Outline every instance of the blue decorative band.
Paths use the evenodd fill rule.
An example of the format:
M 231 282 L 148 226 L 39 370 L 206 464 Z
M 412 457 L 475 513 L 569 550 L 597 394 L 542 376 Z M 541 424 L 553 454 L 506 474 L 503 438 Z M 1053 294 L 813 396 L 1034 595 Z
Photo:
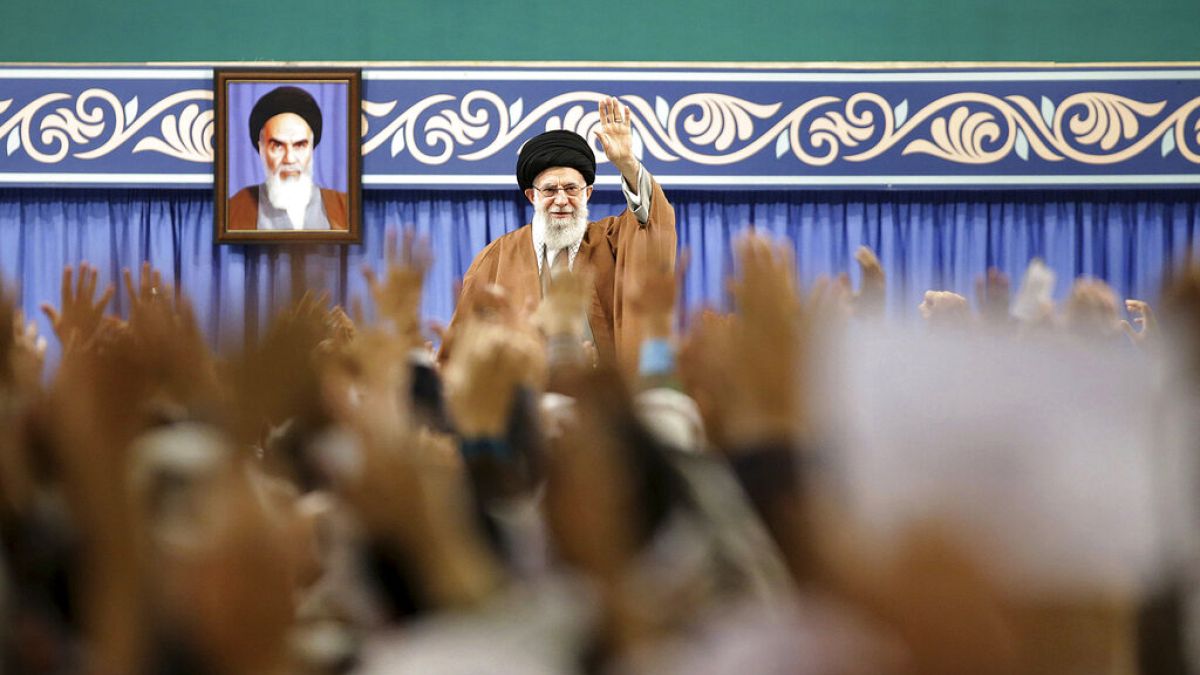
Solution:
M 488 187 L 515 189 L 514 158 L 524 140 L 547 129 L 567 128 L 590 136 L 598 125 L 597 102 L 613 94 L 632 110 L 635 152 L 665 187 L 813 188 L 818 187 L 947 187 L 1196 186 L 1200 175 L 1200 65 L 1172 67 L 946 67 L 834 69 L 825 68 L 501 67 L 381 67 L 364 69 L 362 116 L 363 183 L 365 188 Z M 200 67 L 0 67 L 0 185 L 107 185 L 211 187 L 214 130 L 212 70 Z M 597 143 L 600 185 L 618 185 Z

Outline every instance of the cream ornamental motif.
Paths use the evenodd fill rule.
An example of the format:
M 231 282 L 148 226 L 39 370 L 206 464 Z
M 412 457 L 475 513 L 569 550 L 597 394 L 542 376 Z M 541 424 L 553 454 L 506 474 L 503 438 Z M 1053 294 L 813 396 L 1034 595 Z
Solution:
M 926 154 L 952 163 L 985 165 L 1014 156 L 1027 161 L 1031 152 L 1042 160 L 1057 162 L 1067 159 L 1090 165 L 1114 165 L 1135 156 L 1159 141 L 1164 157 L 1175 149 L 1189 162 L 1200 164 L 1200 120 L 1187 122 L 1200 107 L 1200 96 L 1187 101 L 1163 117 L 1166 101 L 1144 102 L 1105 92 L 1077 93 L 1056 104 L 1043 96 L 1039 106 L 1026 96 L 964 92 L 940 97 L 909 116 L 907 98 L 895 105 L 877 93 L 860 92 L 847 99 L 819 95 L 780 115 L 783 103 L 759 103 L 720 93 L 696 93 L 670 103 L 658 96 L 653 103 L 634 94 L 619 97 L 633 112 L 634 151 L 640 159 L 645 153 L 663 162 L 685 161 L 708 166 L 734 165 L 774 145 L 776 159 L 789 154 L 806 165 L 821 167 L 839 160 L 864 163 L 898 147 L 901 155 Z M 604 95 L 586 90 L 554 96 L 524 114 L 523 98 L 507 103 L 491 91 L 475 90 L 460 99 L 446 94 L 432 95 L 398 112 L 398 101 L 363 103 L 363 155 L 387 145 L 392 158 L 406 151 L 422 164 L 441 165 L 452 159 L 475 162 L 498 154 L 527 132 L 566 128 L 591 138 L 599 122 L 595 107 Z
M 143 129 L 158 119 L 158 136 L 144 135 L 132 146 L 132 153 L 157 152 L 185 161 L 207 163 L 213 162 L 212 140 L 215 130 L 211 90 L 190 90 L 174 93 L 158 101 L 139 114 L 139 100 L 136 95 L 124 103 L 112 92 L 99 88 L 90 88 L 75 96 L 64 93 L 46 94 L 7 115 L 13 99 L 0 100 L 0 144 L 4 145 L 5 157 L 20 151 L 37 162 L 49 164 L 58 163 L 69 155 L 77 159 L 90 160 L 105 157 L 129 142 Z
M 836 161 L 866 162 L 897 149 L 902 156 L 926 155 L 957 164 L 987 165 L 1012 157 L 1109 166 L 1136 157 L 1158 142 L 1163 157 L 1177 150 L 1186 161 L 1200 165 L 1200 96 L 1167 110 L 1167 101 L 1141 101 L 1106 92 L 1078 92 L 1056 103 L 1043 96 L 1039 103 L 1026 96 L 960 92 L 933 100 L 910 115 L 908 99 L 895 103 L 874 92 L 860 92 L 846 98 L 819 95 L 787 110 L 781 102 L 760 103 L 722 93 L 694 93 L 672 102 L 629 95 L 620 98 L 633 112 L 634 151 L 637 157 L 710 166 L 730 166 L 772 148 L 777 159 L 791 156 L 808 166 L 823 167 Z M 132 153 L 153 152 L 190 162 L 212 163 L 215 127 L 211 90 L 195 89 L 173 93 L 141 111 L 137 95 L 124 102 L 107 89 L 91 88 L 77 95 L 50 92 L 16 109 L 12 99 L 0 99 L 0 143 L 7 158 L 19 152 L 40 163 L 55 164 L 69 157 L 84 160 L 103 158 L 133 141 Z M 387 152 L 393 158 L 405 153 L 423 165 L 438 166 L 451 161 L 480 161 L 504 152 L 515 154 L 518 139 L 547 129 L 570 129 L 592 139 L 599 124 L 597 104 L 606 95 L 588 90 L 556 95 L 526 111 L 523 97 L 510 101 L 493 92 L 478 88 L 461 97 L 445 94 L 431 95 L 403 108 L 398 101 L 362 101 L 362 153 Z

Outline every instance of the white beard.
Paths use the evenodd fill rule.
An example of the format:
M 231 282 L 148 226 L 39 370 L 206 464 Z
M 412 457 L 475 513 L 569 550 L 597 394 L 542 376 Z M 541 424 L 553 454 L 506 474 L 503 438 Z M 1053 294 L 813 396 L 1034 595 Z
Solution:
M 286 211 L 294 229 L 301 229 L 304 224 L 307 207 L 312 195 L 314 186 L 311 163 L 301 169 L 301 175 L 290 178 L 282 178 L 279 174 L 283 166 L 273 173 L 268 170 L 264 158 L 264 169 L 268 175 L 265 183 L 268 200 L 274 208 Z
M 561 215 L 550 214 L 544 206 L 536 206 L 532 224 L 535 234 L 540 233 L 548 251 L 555 251 L 573 246 L 576 242 L 580 241 L 586 231 L 588 220 L 588 211 L 586 202 L 575 208 L 573 214 Z

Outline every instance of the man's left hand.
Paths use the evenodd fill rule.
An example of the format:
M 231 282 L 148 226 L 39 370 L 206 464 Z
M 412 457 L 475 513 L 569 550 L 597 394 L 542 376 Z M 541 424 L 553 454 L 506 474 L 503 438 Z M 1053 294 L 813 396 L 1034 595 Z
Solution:
M 621 173 L 627 186 L 636 194 L 639 163 L 633 153 L 632 132 L 632 116 L 629 108 L 620 104 L 614 96 L 600 101 L 599 106 L 600 127 L 597 134 L 606 156 Z

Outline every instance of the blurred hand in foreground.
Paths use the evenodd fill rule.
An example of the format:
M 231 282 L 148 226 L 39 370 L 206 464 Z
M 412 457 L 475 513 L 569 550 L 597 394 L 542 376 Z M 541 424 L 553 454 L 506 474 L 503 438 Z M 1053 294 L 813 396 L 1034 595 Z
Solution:
M 1079 278 L 1073 285 L 1065 306 L 1065 316 L 1066 328 L 1071 334 L 1081 338 L 1105 340 L 1112 337 L 1121 328 L 1116 294 L 1108 284 L 1099 279 Z
M 854 300 L 855 313 L 860 316 L 879 318 L 884 315 L 886 296 L 886 277 L 881 264 L 873 250 L 866 246 L 860 246 L 853 255 L 860 267 L 862 282 L 860 289 Z
M 637 239 L 637 248 L 634 253 L 638 261 L 636 277 L 633 282 L 630 305 L 640 326 L 642 339 L 659 338 L 672 337 L 675 319 L 675 305 L 688 264 L 688 253 L 685 249 L 678 262 L 674 264 L 672 252 L 664 251 L 661 246 L 646 237 Z
M 1011 321 L 1010 309 L 1011 297 L 1010 282 L 1009 277 L 994 267 L 987 269 L 986 274 L 978 278 L 975 283 L 975 292 L 976 300 L 981 316 L 985 322 L 994 326 L 1003 326 Z
M 395 230 L 390 230 L 387 235 L 385 250 L 385 269 L 382 282 L 371 267 L 363 267 L 363 273 L 381 319 L 390 324 L 397 335 L 412 343 L 413 347 L 420 346 L 422 342 L 419 312 L 424 279 L 433 259 L 427 241 L 417 238 L 412 231 L 405 231 L 402 245 L 398 243 L 399 238 Z
M 1126 310 L 1134 317 L 1132 322 L 1123 319 L 1120 323 L 1122 329 L 1134 345 L 1144 349 L 1152 346 L 1158 339 L 1158 324 L 1151 306 L 1145 301 L 1134 299 L 1125 299 Z
M 807 426 L 802 407 L 801 386 L 805 381 L 807 328 L 798 293 L 794 258 L 788 245 L 752 231 L 744 234 L 734 242 L 739 274 L 731 284 L 736 309 L 729 352 L 723 357 L 730 365 L 732 391 L 727 403 L 725 432 L 736 446 L 770 440 L 794 440 Z
M 921 303 L 918 308 L 922 316 L 930 326 L 938 328 L 964 328 L 970 324 L 969 304 L 965 297 L 954 292 L 946 291 L 927 290 Z
M 543 346 L 528 332 L 513 331 L 508 327 L 490 322 L 476 320 L 462 326 L 455 350 L 445 368 L 445 380 L 448 405 L 460 435 L 466 438 L 492 438 L 504 435 L 513 404 L 519 388 L 525 387 L 540 392 L 545 384 L 545 359 Z
M 73 269 L 69 265 L 64 268 L 61 283 L 60 306 L 57 310 L 47 302 L 41 306 L 43 312 L 49 320 L 61 346 L 65 349 L 72 344 L 81 347 L 88 343 L 96 333 L 100 326 L 104 312 L 115 291 L 114 287 L 109 284 L 98 299 L 94 298 L 99 271 L 82 261 L 78 267 L 78 280 L 73 282 Z

